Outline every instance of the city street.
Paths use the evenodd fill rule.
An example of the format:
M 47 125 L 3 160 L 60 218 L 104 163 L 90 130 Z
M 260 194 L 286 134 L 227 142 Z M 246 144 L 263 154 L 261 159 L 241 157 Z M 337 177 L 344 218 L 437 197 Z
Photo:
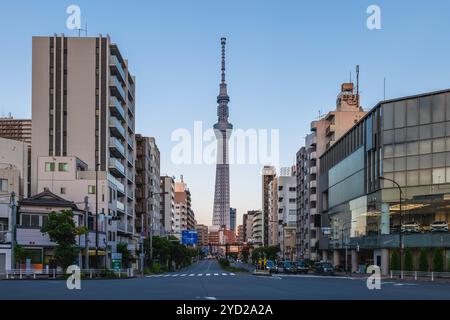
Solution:
M 195 264 L 181 271 L 126 280 L 83 280 L 81 290 L 68 291 L 65 281 L 58 280 L 54 281 L 48 280 L 22 281 L 8 280 L 0 281 L 0 300 L 29 299 L 80 300 L 271 300 L 362 299 L 412 300 L 417 299 L 450 299 L 450 284 L 408 282 L 392 280 L 383 280 L 381 290 L 367 290 L 365 278 L 324 277 L 312 275 L 276 275 L 272 277 L 260 277 L 249 274 L 233 273 L 223 271 L 215 260 L 206 260 Z

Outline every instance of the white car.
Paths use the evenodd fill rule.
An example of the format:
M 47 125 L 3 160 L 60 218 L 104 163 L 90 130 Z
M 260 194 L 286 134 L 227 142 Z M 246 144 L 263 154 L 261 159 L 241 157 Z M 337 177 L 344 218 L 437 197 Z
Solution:
M 409 222 L 402 224 L 401 228 L 401 232 L 404 233 L 418 233 L 422 230 L 420 230 L 420 225 L 417 223 L 413 221 L 411 222 Z
M 435 221 L 430 225 L 431 231 L 432 232 L 448 232 L 449 230 L 449 226 L 447 222 L 445 221 Z

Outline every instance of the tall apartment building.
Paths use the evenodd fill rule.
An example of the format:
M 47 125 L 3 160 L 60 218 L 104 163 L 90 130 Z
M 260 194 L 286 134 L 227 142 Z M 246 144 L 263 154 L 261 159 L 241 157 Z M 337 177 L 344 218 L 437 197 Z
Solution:
M 180 237 L 183 230 L 195 230 L 195 216 L 191 206 L 191 195 L 190 191 L 185 183 L 182 178 L 180 182 L 175 182 L 175 234 Z
M 253 236 L 252 232 L 253 226 L 253 221 L 254 211 L 248 211 L 247 213 L 243 215 L 243 226 L 244 238 L 244 242 L 253 242 Z
M 344 83 L 341 87 L 341 91 L 337 97 L 335 110 L 330 112 L 324 117 L 311 123 L 311 133 L 305 139 L 305 146 L 301 148 L 297 154 L 297 169 L 298 173 L 297 186 L 298 227 L 297 236 L 297 250 L 299 257 L 315 261 L 321 259 L 319 248 L 319 243 L 321 234 L 322 220 L 320 210 L 320 201 L 317 194 L 319 184 L 318 173 L 320 169 L 319 157 L 328 149 L 343 135 L 359 121 L 366 113 L 360 105 L 360 101 L 359 92 L 355 91 L 354 83 Z
M 67 165 L 71 160 L 75 167 L 86 167 L 83 175 L 84 179 L 90 180 L 89 185 L 99 185 L 99 190 L 89 187 L 89 192 L 80 184 L 77 199 L 65 198 L 71 201 L 80 202 L 85 195 L 89 196 L 90 207 L 94 214 L 104 212 L 107 217 L 116 216 L 119 221 L 112 223 L 112 231 L 118 234 L 110 244 L 114 247 L 115 242 L 126 242 L 132 250 L 134 245 L 135 207 L 135 79 L 129 71 L 129 65 L 116 44 L 112 43 L 108 36 L 76 38 L 55 35 L 51 37 L 33 37 L 32 86 L 32 176 L 31 183 L 32 195 L 43 191 L 39 184 L 40 174 L 51 179 L 54 172 L 68 173 Z M 63 186 L 59 190 L 51 189 L 53 184 L 51 180 L 47 180 L 46 187 L 56 194 L 66 191 Z
M 262 211 L 258 210 L 253 212 L 252 224 L 251 226 L 252 242 L 254 245 L 254 247 L 259 247 L 263 246 L 263 230 L 264 226 L 263 215 Z
M 236 232 L 236 228 L 237 214 L 237 209 L 235 208 L 230 208 L 230 230 L 233 230 L 231 231 Z
M 10 204 L 10 194 L 15 191 L 17 201 L 25 197 L 28 193 L 28 154 L 29 144 L 19 141 L 0 138 L 0 225 L 0 275 L 7 270 L 13 269 L 11 263 L 12 220 Z
M 276 246 L 278 243 L 278 198 L 277 185 L 278 181 L 276 176 L 269 184 L 268 191 L 268 199 L 269 221 L 268 223 L 269 227 L 269 237 L 268 246 Z
M 161 232 L 160 203 L 160 175 L 159 177 L 160 166 L 159 157 L 160 159 L 159 151 L 156 145 L 154 138 L 144 137 L 137 133 L 136 138 L 136 148 L 137 152 L 136 161 L 136 232 L 140 234 L 144 237 L 150 236 L 150 229 L 152 235 L 159 236 Z
M 277 184 L 277 198 L 276 196 L 277 204 L 277 214 L 276 218 L 277 224 L 277 234 L 278 244 L 281 251 L 281 255 L 284 259 L 293 260 L 297 257 L 296 246 L 297 214 L 297 204 L 296 193 L 297 185 L 295 171 L 290 168 L 281 168 L 280 175 L 276 178 Z
M 198 240 L 197 247 L 202 248 L 207 248 L 209 245 L 209 233 L 208 226 L 200 224 L 198 224 L 196 225 L 196 229 L 198 236 Z
M 167 176 L 160 176 L 160 191 L 162 194 L 160 198 L 160 212 L 163 230 L 165 235 L 170 235 L 174 234 L 175 230 L 175 183 L 174 178 Z
M 271 166 L 265 166 L 262 171 L 262 235 L 261 233 L 262 241 L 262 245 L 266 247 L 269 246 L 270 230 L 270 218 L 269 201 L 270 183 L 275 179 L 276 175 L 276 171 L 275 167 Z
M 31 145 L 32 123 L 31 119 L 14 119 L 12 116 L 0 118 L 0 137 L 2 138 L 20 141 L 27 143 Z

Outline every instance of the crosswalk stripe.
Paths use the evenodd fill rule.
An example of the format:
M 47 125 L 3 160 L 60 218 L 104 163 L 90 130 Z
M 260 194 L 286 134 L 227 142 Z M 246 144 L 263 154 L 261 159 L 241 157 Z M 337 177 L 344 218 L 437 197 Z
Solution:
M 225 273 L 222 273 L 223 276 L 227 276 L 229 274 Z
M 176 274 L 172 275 L 172 277 L 176 277 L 180 275 L 179 274 Z
M 183 277 L 187 276 L 187 274 L 182 274 L 181 277 Z
M 218 276 L 219 274 L 218 273 L 214 273 L 214 276 Z
M 162 277 L 170 277 L 170 275 L 165 275 Z
M 231 276 L 235 276 L 235 274 L 234 273 L 230 273 Z
M 207 272 L 206 276 L 210 276 L 212 274 L 208 273 Z
M 202 276 L 204 274 L 199 274 L 196 276 Z
M 191 274 L 188 276 L 192 277 L 196 275 L 195 274 Z

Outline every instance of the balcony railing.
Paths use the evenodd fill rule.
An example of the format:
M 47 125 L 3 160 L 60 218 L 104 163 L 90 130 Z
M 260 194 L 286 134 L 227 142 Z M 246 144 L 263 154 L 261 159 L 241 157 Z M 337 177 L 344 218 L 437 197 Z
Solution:
M 109 85 L 111 89 L 112 94 L 119 98 L 123 101 L 126 101 L 126 95 L 121 83 L 120 82 L 116 76 L 110 76 L 109 79 Z
M 134 176 L 133 171 L 129 170 L 127 174 L 127 177 L 128 181 L 132 182 L 133 184 L 134 180 Z
M 111 116 L 109 120 L 109 126 L 111 130 L 112 133 L 121 138 L 125 138 L 125 129 L 122 125 L 122 124 L 118 119 L 113 116 Z
M 134 137 L 129 135 L 127 138 L 128 145 L 132 148 L 134 148 Z
M 122 65 L 117 57 L 113 55 L 111 55 L 110 58 L 110 66 L 112 67 L 113 71 L 117 71 L 116 74 L 120 76 L 123 83 L 125 83 L 127 78 L 126 79 L 126 75 Z
M 111 111 L 113 115 L 118 117 L 122 119 L 121 120 L 125 121 L 126 119 L 125 111 L 122 106 L 118 99 L 114 96 L 111 96 L 109 100 L 109 106 L 111 107 Z
M 124 165 L 120 163 L 117 159 L 112 158 L 112 159 L 109 160 L 109 167 L 111 170 L 116 176 L 125 177 L 125 169 Z
M 121 212 L 125 212 L 125 204 L 120 201 L 116 201 L 116 205 L 117 209 L 121 211 Z
M 117 190 L 123 194 L 125 194 L 125 188 L 124 184 L 123 184 L 113 176 L 112 175 L 108 173 L 108 180 L 116 186 Z
M 109 146 L 112 154 L 117 157 L 120 158 L 125 158 L 125 148 L 120 140 L 116 139 L 118 138 L 111 137 L 109 140 Z
M 127 159 L 128 163 L 132 165 L 133 166 L 134 166 L 135 158 L 134 160 L 134 155 L 131 153 L 129 153 L 127 157 Z
M 126 228 L 125 225 L 126 224 L 122 222 L 118 222 L 117 225 L 117 229 L 120 231 L 125 232 Z
M 133 228 L 134 230 L 133 225 L 129 224 L 128 224 L 127 227 L 127 232 L 129 233 L 133 233 Z
M 127 211 L 127 215 L 129 215 L 131 217 L 135 216 L 134 215 L 134 208 L 130 206 L 128 206 Z

